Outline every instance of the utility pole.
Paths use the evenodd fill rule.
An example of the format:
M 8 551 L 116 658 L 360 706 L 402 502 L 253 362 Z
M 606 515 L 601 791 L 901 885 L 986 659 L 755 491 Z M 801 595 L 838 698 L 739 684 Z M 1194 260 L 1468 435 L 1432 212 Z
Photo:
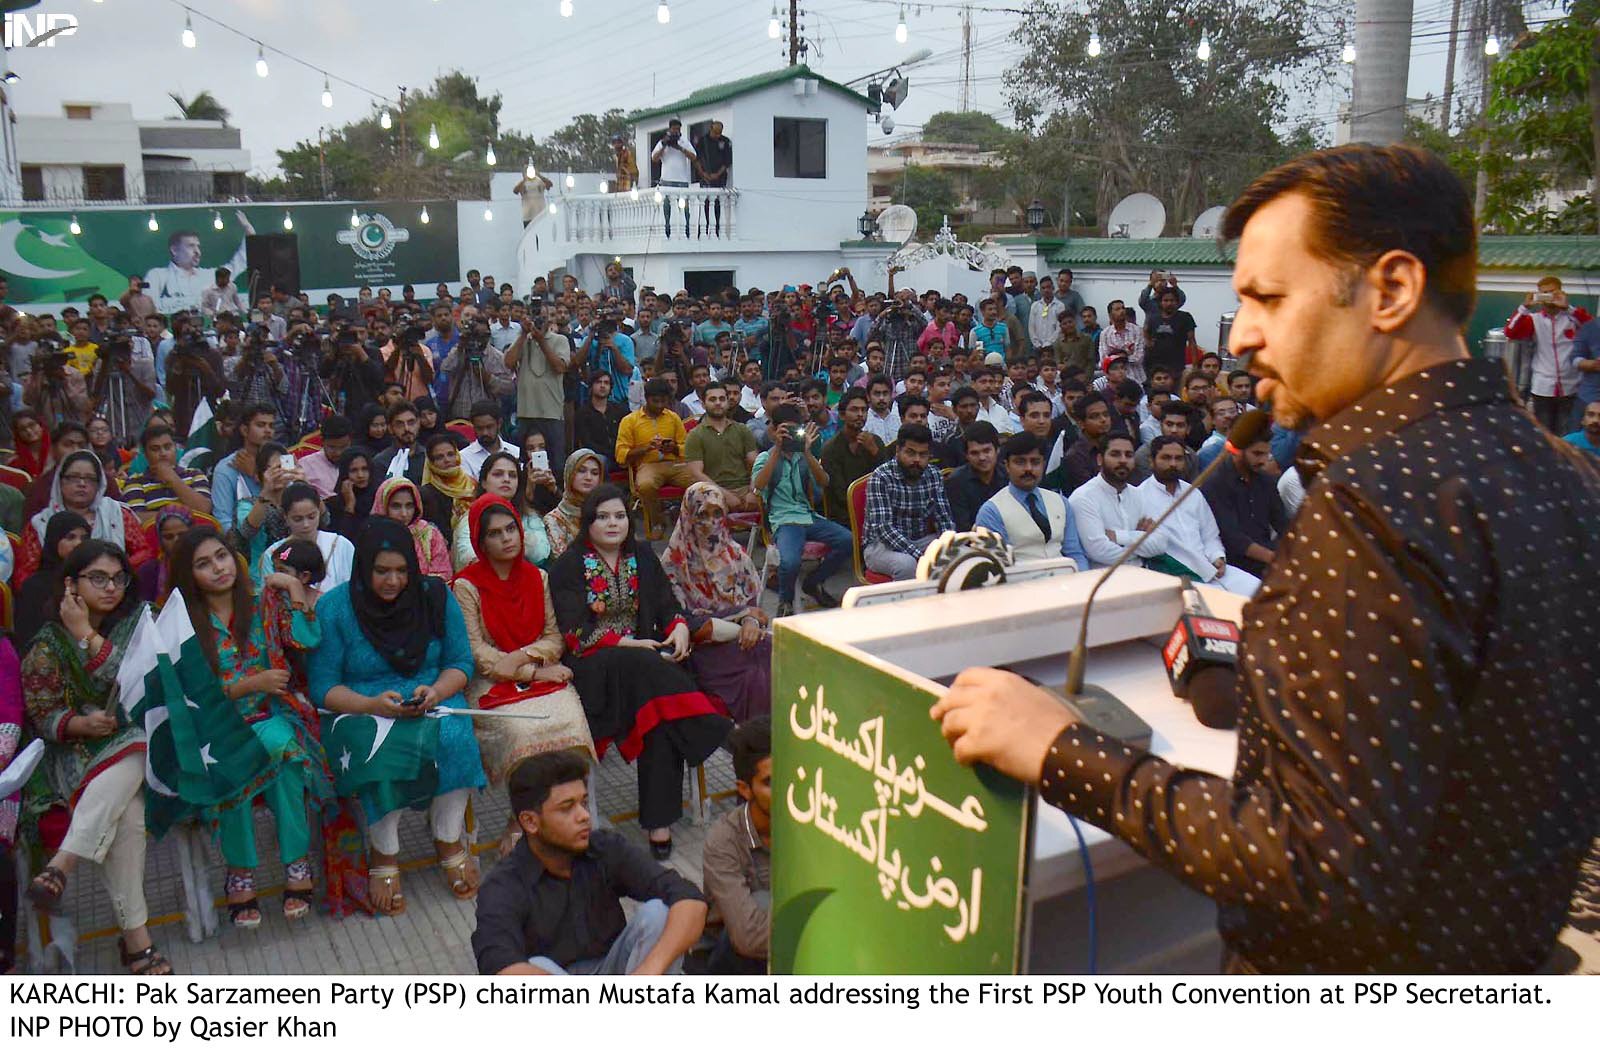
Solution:
M 800 44 L 799 12 L 798 8 L 799 0 L 789 0 L 788 41 L 788 65 L 792 67 L 798 64 Z
M 1387 145 L 1403 138 L 1406 112 L 1413 0 L 1356 0 L 1355 42 L 1357 58 L 1354 70 L 1351 110 L 1351 141 Z
M 1458 48 L 1460 17 L 1463 0 L 1453 0 L 1451 14 L 1444 82 L 1441 98 L 1441 119 L 1440 130 L 1448 135 L 1450 131 L 1454 88 L 1455 70 Z
M 319 174 L 321 199 L 328 200 L 326 155 L 325 144 L 325 136 L 326 126 L 319 126 L 318 132 L 319 140 Z
M 962 9 L 962 62 L 959 110 L 966 113 L 970 110 L 972 70 L 972 10 L 970 4 Z

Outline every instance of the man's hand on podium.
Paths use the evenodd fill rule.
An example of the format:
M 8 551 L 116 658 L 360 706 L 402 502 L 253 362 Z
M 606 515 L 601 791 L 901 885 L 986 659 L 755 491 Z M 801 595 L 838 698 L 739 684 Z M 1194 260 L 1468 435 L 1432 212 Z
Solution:
M 1018 780 L 1037 786 L 1044 760 L 1057 736 L 1078 720 L 1058 696 L 1041 689 L 1016 674 L 989 668 L 972 667 L 959 674 L 943 697 L 930 709 L 930 717 L 941 722 L 943 736 L 951 743 L 956 760 L 966 765 L 982 762 Z

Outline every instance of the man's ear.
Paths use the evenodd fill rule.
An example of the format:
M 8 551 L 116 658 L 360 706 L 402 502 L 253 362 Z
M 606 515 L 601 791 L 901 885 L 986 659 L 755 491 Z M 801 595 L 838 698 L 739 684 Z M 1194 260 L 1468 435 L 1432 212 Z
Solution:
M 1382 333 L 1391 334 L 1403 328 L 1422 310 L 1425 297 L 1427 276 L 1425 264 L 1412 253 L 1392 249 L 1378 258 L 1365 272 L 1362 279 L 1374 295 L 1371 317 L 1373 328 Z

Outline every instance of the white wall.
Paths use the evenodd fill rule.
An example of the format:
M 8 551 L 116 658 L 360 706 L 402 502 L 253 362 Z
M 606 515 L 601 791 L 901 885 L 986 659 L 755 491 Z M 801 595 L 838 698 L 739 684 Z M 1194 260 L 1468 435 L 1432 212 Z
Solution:
M 765 290 L 780 288 L 786 284 L 810 284 L 816 287 L 843 259 L 836 246 L 833 251 L 660 253 L 644 257 L 624 257 L 624 263 L 632 268 L 633 277 L 640 286 L 651 285 L 659 292 L 675 293 L 684 287 L 684 271 L 733 271 L 732 283 L 742 290 L 755 286 Z M 599 287 L 599 281 L 586 277 L 589 267 L 580 267 L 578 275 L 584 287 L 592 291 Z M 597 261 L 600 268 L 610 257 L 584 256 L 583 261 Z
M 460 201 L 456 203 L 457 214 L 460 273 L 450 280 L 453 288 L 464 282 L 466 270 L 473 269 L 493 275 L 497 285 L 507 280 L 516 284 L 518 293 L 525 294 L 530 286 L 520 281 L 518 266 L 518 245 L 523 233 L 519 201 L 481 201 Z M 494 218 L 487 222 L 483 216 L 486 206 L 491 208 Z
M 70 120 L 64 117 L 46 117 L 20 115 L 17 124 L 17 141 L 20 164 L 106 165 L 117 164 L 123 165 L 129 177 L 136 180 L 142 171 L 142 158 L 137 125 L 131 120 L 102 119 Z

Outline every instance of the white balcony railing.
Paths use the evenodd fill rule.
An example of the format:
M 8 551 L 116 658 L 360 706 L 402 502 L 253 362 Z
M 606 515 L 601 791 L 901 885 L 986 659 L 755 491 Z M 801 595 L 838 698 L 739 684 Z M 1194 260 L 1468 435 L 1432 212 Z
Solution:
M 565 195 L 559 198 L 557 218 L 562 237 L 570 243 L 594 243 L 667 238 L 666 211 L 671 210 L 671 237 L 682 238 L 686 220 L 690 239 L 730 241 L 737 238 L 737 189 L 661 187 L 614 193 Z

